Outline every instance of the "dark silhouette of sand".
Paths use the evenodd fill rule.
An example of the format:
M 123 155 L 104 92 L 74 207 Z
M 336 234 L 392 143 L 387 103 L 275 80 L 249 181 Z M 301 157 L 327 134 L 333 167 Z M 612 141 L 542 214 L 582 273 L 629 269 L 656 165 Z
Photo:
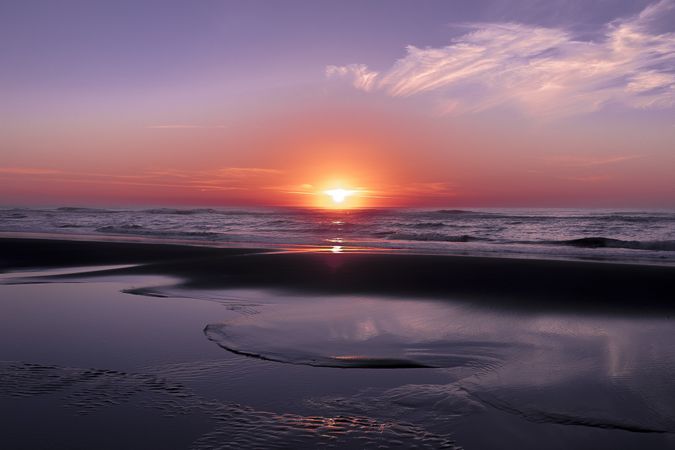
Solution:
M 108 274 L 159 274 L 177 276 L 183 280 L 183 286 L 196 289 L 248 287 L 269 288 L 328 294 L 356 293 L 461 300 L 493 307 L 532 310 L 568 310 L 609 313 L 657 314 L 674 312 L 675 267 L 592 262 L 383 253 L 369 253 L 269 252 L 261 249 L 217 248 L 181 245 L 0 238 L 0 271 L 24 268 L 121 264 L 139 264 L 134 267 L 107 271 Z

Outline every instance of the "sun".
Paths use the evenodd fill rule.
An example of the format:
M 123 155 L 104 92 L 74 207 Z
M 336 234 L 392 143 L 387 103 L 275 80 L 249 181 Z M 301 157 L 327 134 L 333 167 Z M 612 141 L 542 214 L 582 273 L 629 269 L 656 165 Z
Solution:
M 368 196 L 368 190 L 353 183 L 343 180 L 333 180 L 330 182 L 323 182 L 317 185 L 309 185 L 304 192 L 308 195 L 308 200 L 311 198 L 311 204 L 308 202 L 308 206 L 329 210 L 347 210 L 365 207 Z
M 349 197 L 353 195 L 356 191 L 344 189 L 331 189 L 323 192 L 327 195 L 331 197 L 332 201 L 336 204 L 342 204 Z

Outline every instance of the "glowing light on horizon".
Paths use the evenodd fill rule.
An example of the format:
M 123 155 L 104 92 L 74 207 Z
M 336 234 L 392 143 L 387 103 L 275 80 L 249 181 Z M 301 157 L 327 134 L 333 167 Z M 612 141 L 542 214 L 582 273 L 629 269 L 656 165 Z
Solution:
M 330 196 L 333 202 L 337 204 L 341 204 L 349 197 L 353 195 L 357 191 L 342 189 L 331 189 L 323 192 L 327 195 Z

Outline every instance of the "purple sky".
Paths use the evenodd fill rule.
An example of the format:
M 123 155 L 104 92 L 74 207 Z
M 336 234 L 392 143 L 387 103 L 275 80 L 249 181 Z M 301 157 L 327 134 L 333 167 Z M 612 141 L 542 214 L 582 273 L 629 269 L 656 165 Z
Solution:
M 371 191 L 410 190 L 421 205 L 427 203 L 421 185 L 444 185 L 447 189 L 428 193 L 438 202 L 473 202 L 484 204 L 547 204 L 542 198 L 533 199 L 527 182 L 504 197 L 498 185 L 528 178 L 557 204 L 616 204 L 675 205 L 675 162 L 675 0 L 635 1 L 492 0 L 488 1 L 182 1 L 115 1 L 4 1 L 0 8 L 0 181 L 2 203 L 36 203 L 41 188 L 55 187 L 53 201 L 165 201 L 176 193 L 130 194 L 118 178 L 107 191 L 99 178 L 92 198 L 76 195 L 73 178 L 133 176 L 152 187 L 181 186 L 172 179 L 152 177 L 151 172 L 187 171 L 193 181 L 214 165 L 230 173 L 267 173 L 269 178 L 244 181 L 223 179 L 220 187 L 228 194 L 219 200 L 193 192 L 182 196 L 184 202 L 264 203 L 263 190 L 271 203 L 295 203 L 287 186 L 315 184 L 306 171 L 286 167 L 279 153 L 298 154 L 295 165 L 332 157 L 336 140 L 360 150 L 345 150 L 343 155 L 368 154 L 364 161 L 338 161 L 334 173 L 316 176 L 351 178 Z M 400 136 L 401 148 L 389 151 L 387 182 L 340 172 L 371 164 L 383 155 L 387 132 L 351 133 L 348 118 Z M 302 122 L 325 116 L 325 122 L 311 125 L 325 133 L 325 144 L 316 135 L 299 144 L 285 134 L 306 135 Z M 422 146 L 431 166 L 402 171 Z M 258 141 L 262 121 L 281 132 L 265 144 Z M 434 145 L 409 137 L 416 133 L 436 136 Z M 505 160 L 518 166 L 521 175 L 503 170 Z M 333 121 L 343 113 L 347 119 L 338 133 Z M 585 192 L 603 192 L 597 198 Z

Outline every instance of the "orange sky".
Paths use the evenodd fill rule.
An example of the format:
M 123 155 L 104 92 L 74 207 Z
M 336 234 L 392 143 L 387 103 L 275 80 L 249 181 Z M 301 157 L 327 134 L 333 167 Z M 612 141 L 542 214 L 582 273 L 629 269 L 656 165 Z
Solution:
M 335 188 L 356 190 L 343 206 L 442 206 L 446 205 L 531 206 L 668 205 L 673 198 L 673 158 L 666 145 L 657 138 L 650 142 L 627 127 L 610 136 L 606 129 L 585 129 L 575 125 L 574 135 L 559 124 L 521 123 L 515 132 L 506 123 L 456 120 L 403 110 L 389 101 L 373 102 L 361 97 L 349 103 L 325 96 L 319 100 L 248 112 L 221 124 L 195 126 L 188 124 L 155 124 L 139 126 L 125 122 L 85 128 L 78 122 L 46 126 L 38 134 L 17 128 L 9 137 L 19 150 L 5 155 L 0 172 L 1 201 L 6 204 L 111 204 L 252 205 L 331 206 L 331 200 L 323 191 Z
M 38 8 L 16 1 L 1 15 L 0 132 L 0 205 L 265 205 L 326 206 L 326 189 L 342 188 L 356 191 L 347 201 L 352 206 L 542 206 L 675 207 L 675 0 L 620 2 L 561 2 L 532 9 L 530 1 L 432 2 L 423 8 L 413 1 L 386 8 L 376 2 L 300 2 L 281 7 L 257 2 L 162 2 L 162 21 L 153 5 L 121 1 L 68 7 L 47 2 Z

